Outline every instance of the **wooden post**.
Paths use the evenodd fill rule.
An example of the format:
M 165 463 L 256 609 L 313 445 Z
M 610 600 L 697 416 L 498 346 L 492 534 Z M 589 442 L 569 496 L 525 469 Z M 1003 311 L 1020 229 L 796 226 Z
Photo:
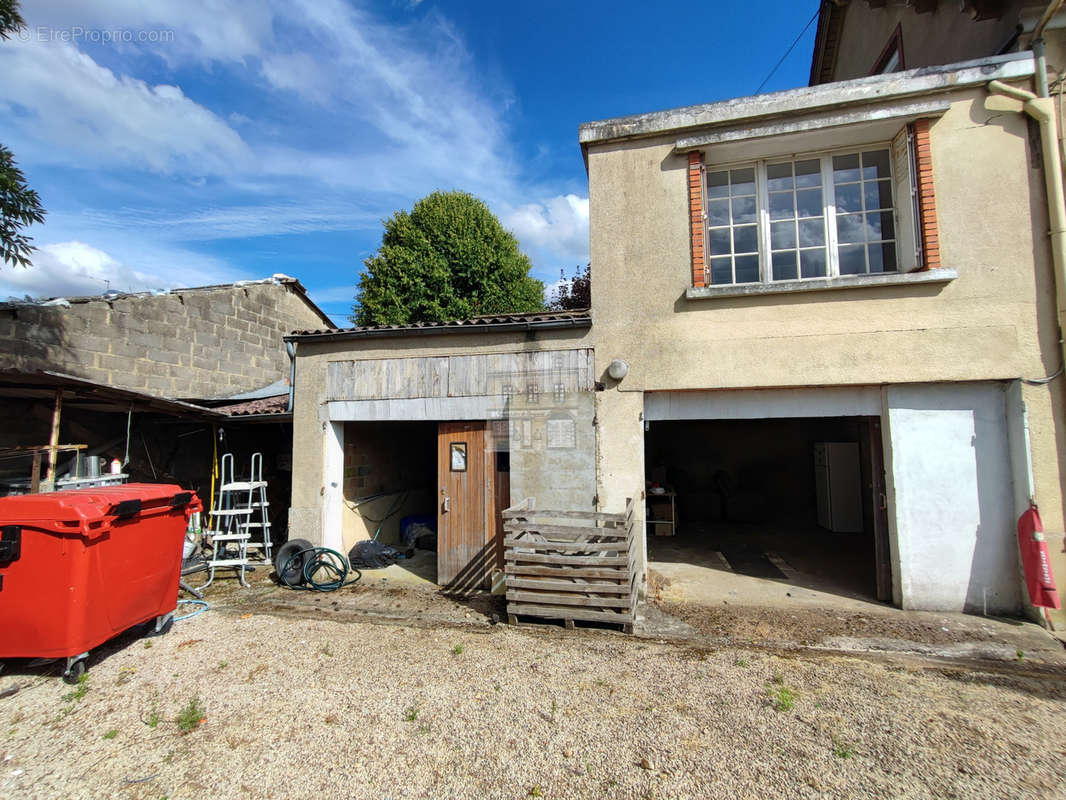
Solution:
M 60 424 L 62 405 L 63 389 L 57 389 L 55 393 L 55 399 L 52 420 L 52 424 L 49 445 L 49 464 L 46 476 L 46 482 L 54 487 L 55 476 L 56 472 Z
M 40 450 L 35 450 L 33 456 L 30 493 L 34 494 L 39 493 L 40 489 L 41 475 L 41 469 L 43 454 Z

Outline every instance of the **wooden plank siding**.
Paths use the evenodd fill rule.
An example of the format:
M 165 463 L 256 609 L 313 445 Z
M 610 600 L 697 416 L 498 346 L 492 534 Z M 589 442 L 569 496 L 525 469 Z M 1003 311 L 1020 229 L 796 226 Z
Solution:
M 534 499 L 528 498 L 504 511 L 504 567 L 508 616 L 513 623 L 520 614 L 562 620 L 569 628 L 576 620 L 618 623 L 627 633 L 632 631 L 637 599 L 636 541 L 633 522 L 633 502 L 629 498 L 625 511 L 617 514 L 597 512 L 567 512 L 536 509 Z
M 492 396 L 505 394 L 509 391 L 525 393 L 534 387 L 538 393 L 550 395 L 557 385 L 562 385 L 567 392 L 592 391 L 595 386 L 593 351 L 589 348 L 484 354 L 332 361 L 327 367 L 327 400 L 333 401 Z

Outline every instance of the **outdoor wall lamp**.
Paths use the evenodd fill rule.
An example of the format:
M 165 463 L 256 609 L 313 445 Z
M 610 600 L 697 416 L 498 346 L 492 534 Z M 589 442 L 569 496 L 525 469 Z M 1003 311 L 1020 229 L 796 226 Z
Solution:
M 626 361 L 619 359 L 614 359 L 610 364 L 607 371 L 609 376 L 616 381 L 621 381 L 628 373 L 629 367 Z

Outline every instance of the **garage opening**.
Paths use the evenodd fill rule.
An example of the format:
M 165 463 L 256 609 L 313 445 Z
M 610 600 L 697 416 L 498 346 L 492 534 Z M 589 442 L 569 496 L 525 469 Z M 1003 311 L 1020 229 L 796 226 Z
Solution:
M 883 501 L 883 473 L 879 419 L 875 417 L 745 419 L 738 420 L 651 421 L 645 434 L 648 568 L 669 581 L 687 581 L 688 590 L 706 600 L 758 604 L 779 594 L 824 599 L 825 595 L 871 600 L 891 601 L 890 569 Z
M 399 560 L 396 565 L 428 582 L 436 582 L 437 558 L 436 548 L 437 492 L 437 422 L 347 422 L 344 431 L 344 480 L 343 491 L 345 510 L 342 529 L 345 553 L 359 541 L 370 539 L 407 551 L 413 550 L 412 557 Z

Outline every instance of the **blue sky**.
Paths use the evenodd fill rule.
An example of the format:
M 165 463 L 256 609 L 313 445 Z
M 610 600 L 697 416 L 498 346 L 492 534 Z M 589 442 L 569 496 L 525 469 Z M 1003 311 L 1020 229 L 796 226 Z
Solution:
M 484 198 L 531 256 L 535 275 L 549 283 L 588 260 L 588 193 L 576 130 L 580 122 L 752 94 L 818 7 L 816 1 L 752 0 L 746 3 L 492 2 L 297 0 L 153 0 L 39 0 L 22 4 L 29 28 L 21 38 L 0 43 L 0 141 L 9 146 L 49 212 L 46 223 L 30 230 L 39 248 L 31 270 L 0 269 L 0 297 L 68 295 L 200 285 L 286 274 L 299 278 L 335 321 L 345 323 L 363 261 L 380 244 L 381 220 L 435 189 L 463 189 Z M 813 24 L 763 91 L 806 85 L 814 34 Z

